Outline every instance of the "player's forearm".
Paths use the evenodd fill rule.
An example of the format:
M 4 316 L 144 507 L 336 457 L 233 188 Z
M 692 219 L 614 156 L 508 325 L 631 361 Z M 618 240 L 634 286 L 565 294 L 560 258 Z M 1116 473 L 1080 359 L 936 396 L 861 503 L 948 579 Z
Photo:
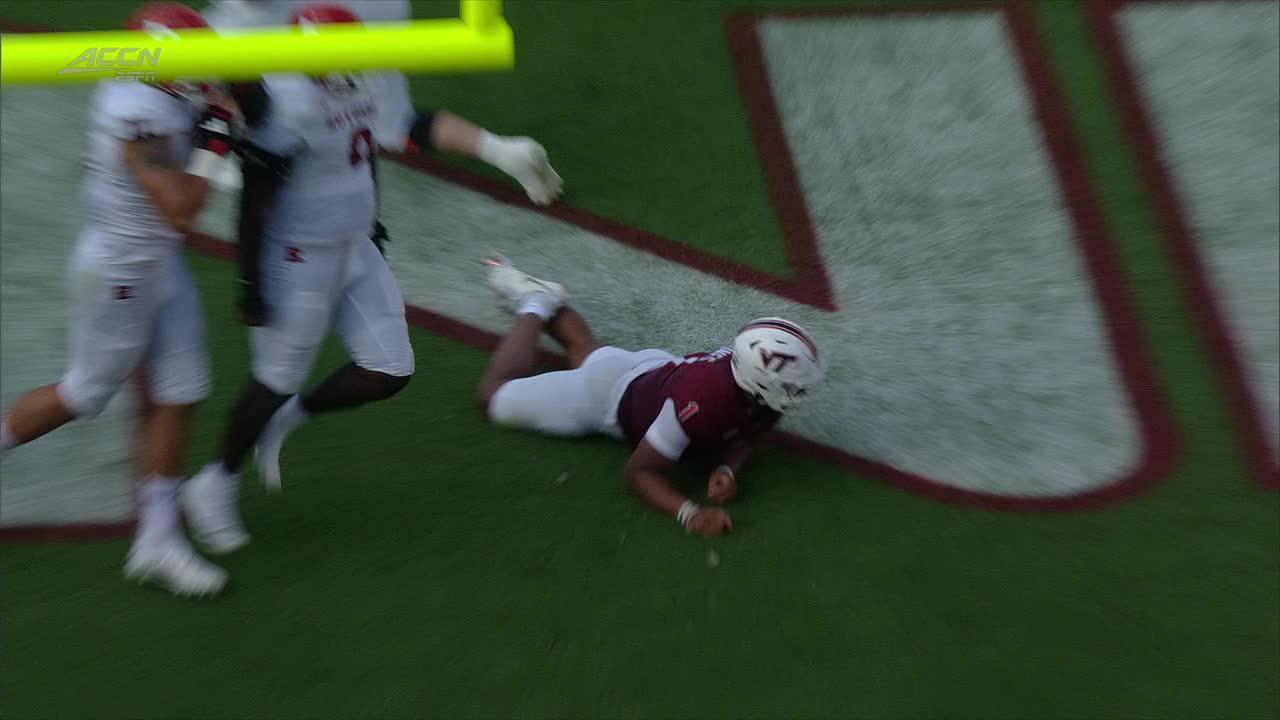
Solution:
M 520 183 L 531 200 L 537 205 L 548 205 L 561 195 L 562 180 L 549 163 L 545 149 L 529 137 L 507 137 L 496 135 L 452 113 L 441 111 L 418 112 L 412 121 L 405 146 L 414 152 L 425 151 L 432 148 L 476 158 L 500 170 Z
M 204 178 L 188 174 L 146 172 L 135 172 L 141 184 L 164 219 L 178 232 L 188 233 L 194 228 L 198 216 L 206 201 L 208 190 L 208 181 Z
M 241 195 L 237 234 L 239 271 L 241 280 L 249 284 L 257 284 L 260 272 L 260 261 L 266 226 L 267 211 L 274 196 L 271 180 L 264 172 L 256 168 L 246 168 L 243 191 Z
M 420 148 L 433 148 L 478 159 L 510 174 L 514 171 L 518 153 L 511 139 L 496 135 L 462 117 L 445 110 L 439 110 L 426 113 L 420 113 L 409 138 Z
M 736 442 L 725 448 L 721 455 L 721 466 L 726 467 L 735 475 L 739 475 L 747 465 L 754 452 L 754 446 L 746 442 Z
M 629 470 L 627 474 L 627 485 L 629 490 L 657 510 L 672 517 L 676 516 L 679 510 L 689 499 L 674 489 L 669 481 L 663 474 L 646 470 Z
M 208 183 L 205 178 L 183 172 L 174 158 L 169 136 L 148 136 L 123 144 L 123 157 L 130 170 L 163 218 L 175 229 L 183 233 L 190 232 L 194 226 L 197 215 L 203 207 L 208 193 Z
M 483 129 L 466 119 L 447 111 L 435 111 L 424 117 L 424 121 L 429 123 L 426 145 L 445 151 L 472 157 L 480 157 Z M 419 139 L 422 139 L 423 129 L 418 131 Z
M 237 256 L 239 277 L 242 282 L 249 285 L 257 285 L 260 274 L 262 246 L 263 242 L 262 223 L 252 218 L 247 219 L 242 211 L 237 242 Z
M 238 240 L 237 251 L 238 268 L 240 281 L 245 284 L 256 286 L 259 280 L 260 274 L 262 247 L 262 235 L 258 233 L 246 234 L 242 232 Z

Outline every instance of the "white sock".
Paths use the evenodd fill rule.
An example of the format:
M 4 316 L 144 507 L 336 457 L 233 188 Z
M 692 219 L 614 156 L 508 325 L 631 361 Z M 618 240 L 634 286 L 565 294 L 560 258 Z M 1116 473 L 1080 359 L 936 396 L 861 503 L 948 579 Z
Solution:
M 141 483 L 139 494 L 139 514 L 135 542 L 140 543 L 150 543 L 170 537 L 178 531 L 179 523 L 178 495 L 180 478 L 152 475 Z
M 8 451 L 18 445 L 9 428 L 8 417 L 0 418 L 0 452 Z
M 554 304 L 551 299 L 546 293 L 540 292 L 534 292 L 523 298 L 517 310 L 517 315 L 532 314 L 538 316 L 541 320 L 545 322 L 550 319 L 554 312 L 553 308 Z
M 285 437 L 295 429 L 309 419 L 310 415 L 302 405 L 300 395 L 295 394 L 291 397 L 273 414 L 263 435 L 270 435 L 273 439 L 282 443 Z

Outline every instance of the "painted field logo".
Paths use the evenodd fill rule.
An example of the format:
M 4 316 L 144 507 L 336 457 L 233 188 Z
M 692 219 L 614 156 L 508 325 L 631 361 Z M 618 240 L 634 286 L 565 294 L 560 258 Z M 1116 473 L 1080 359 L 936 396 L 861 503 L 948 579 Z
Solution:
M 143 80 L 154 79 L 155 73 L 144 68 L 158 66 L 161 48 L 117 47 L 89 47 L 70 61 L 58 74 L 62 75 L 92 73 L 114 73 L 118 79 Z

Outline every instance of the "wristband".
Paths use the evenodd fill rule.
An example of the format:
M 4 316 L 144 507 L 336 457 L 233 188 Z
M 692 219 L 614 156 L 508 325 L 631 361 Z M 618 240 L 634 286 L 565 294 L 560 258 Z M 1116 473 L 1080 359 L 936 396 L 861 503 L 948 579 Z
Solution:
M 676 514 L 676 520 L 683 527 L 687 528 L 690 521 L 700 510 L 699 506 L 691 500 L 686 500 L 680 507 Z
M 235 190 L 241 188 L 241 177 L 240 170 L 230 158 L 206 149 L 196 148 L 191 153 L 185 173 L 203 178 L 224 190 Z

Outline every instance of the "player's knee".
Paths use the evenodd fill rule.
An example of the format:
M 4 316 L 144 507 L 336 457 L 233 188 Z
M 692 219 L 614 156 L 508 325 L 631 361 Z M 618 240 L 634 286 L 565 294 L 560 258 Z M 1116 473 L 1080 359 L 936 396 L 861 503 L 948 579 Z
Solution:
M 482 383 L 477 389 L 474 398 L 477 408 L 482 416 L 488 421 L 499 424 L 510 424 L 514 418 L 509 408 L 503 408 L 502 403 L 495 401 L 504 384 Z
M 383 382 L 386 392 L 384 399 L 390 398 L 401 392 L 410 382 L 413 376 L 411 373 L 406 375 L 384 375 L 385 379 Z
M 406 341 L 398 347 L 393 343 L 386 343 L 392 347 L 375 357 L 372 353 L 361 353 L 357 355 L 354 361 L 359 370 L 370 375 L 381 375 L 396 380 L 380 381 L 387 383 L 389 388 L 395 381 L 399 383 L 392 395 L 402 389 L 414 374 L 416 369 L 415 359 L 412 348 Z
M 303 369 L 289 368 L 255 363 L 252 375 L 255 382 L 269 390 L 275 394 L 287 397 L 296 394 L 305 383 L 309 369 Z
M 490 422 L 496 425 L 527 430 L 560 437 L 578 437 L 589 433 L 593 430 L 566 404 L 570 401 L 561 397 L 542 399 L 528 392 L 528 388 L 517 380 L 504 382 L 487 391 L 483 387 L 478 393 L 476 398 L 482 412 Z
M 381 371 L 372 370 L 364 368 L 356 368 L 365 379 L 371 391 L 371 400 L 378 401 L 388 399 L 395 396 L 407 386 L 412 378 L 412 373 L 401 375 L 396 375 Z
M 209 397 L 212 392 L 213 386 L 211 374 L 206 370 L 176 375 L 149 376 L 149 399 L 157 405 L 170 406 L 185 406 L 198 404 Z
M 58 384 L 56 391 L 59 398 L 66 409 L 77 418 L 94 418 L 102 412 L 118 390 L 118 385 L 80 381 L 74 378 L 67 378 Z

